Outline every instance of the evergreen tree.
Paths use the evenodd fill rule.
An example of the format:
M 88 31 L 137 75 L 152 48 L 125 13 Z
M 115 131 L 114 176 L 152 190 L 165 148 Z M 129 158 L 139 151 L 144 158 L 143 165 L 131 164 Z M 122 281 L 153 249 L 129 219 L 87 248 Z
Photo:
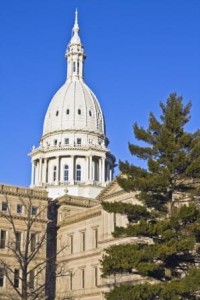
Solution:
M 156 299 L 167 300 L 190 299 L 199 299 L 198 292 L 200 288 L 200 271 L 198 267 L 198 261 L 200 250 L 200 211 L 197 204 L 198 198 L 198 179 L 200 175 L 200 132 L 189 133 L 184 130 L 190 118 L 191 103 L 184 106 L 182 99 L 174 93 L 169 96 L 166 103 L 159 103 L 162 112 L 159 120 L 150 112 L 149 123 L 147 130 L 135 123 L 133 127 L 135 138 L 140 141 L 139 145 L 129 143 L 129 149 L 132 154 L 146 162 L 148 167 L 144 168 L 129 163 L 120 161 L 121 174 L 116 180 L 125 191 L 135 191 L 143 206 L 123 203 L 103 203 L 104 210 L 111 212 L 127 215 L 129 222 L 128 228 L 115 227 L 114 237 L 144 237 L 144 243 L 114 245 L 107 249 L 102 261 L 103 277 L 119 274 L 139 274 L 146 279 L 145 283 L 137 284 L 133 282 L 126 284 L 117 283 L 111 291 L 105 295 L 108 300 L 147 300 Z M 186 205 L 181 204 L 184 200 Z

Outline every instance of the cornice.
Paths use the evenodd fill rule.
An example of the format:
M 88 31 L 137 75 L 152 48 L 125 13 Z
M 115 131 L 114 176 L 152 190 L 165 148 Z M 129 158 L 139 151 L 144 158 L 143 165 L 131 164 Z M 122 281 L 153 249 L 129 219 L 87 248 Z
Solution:
M 45 200 L 46 201 L 50 200 L 47 195 L 48 195 L 47 191 L 43 190 L 38 190 L 27 188 L 16 186 L 1 184 L 0 185 L 0 194 L 12 195 L 16 196 L 31 197 L 35 199 Z
M 70 254 L 65 257 L 60 256 L 60 258 L 58 255 L 58 261 L 59 263 L 64 262 L 71 262 L 76 261 L 82 259 L 90 258 L 93 257 L 98 256 L 102 253 L 103 249 L 101 248 L 94 248 L 96 249 L 85 250 L 87 251 L 71 254 Z M 62 251 L 61 254 L 62 256 Z
M 39 146 L 39 147 L 32 150 L 33 151 L 29 153 L 29 156 L 33 157 L 32 156 L 38 153 L 47 153 L 67 150 L 68 152 L 69 150 L 76 151 L 96 151 L 104 153 L 108 153 L 110 157 L 111 156 L 112 156 L 108 149 L 106 148 L 102 148 L 98 146 L 92 145 L 87 146 L 81 145 L 79 146 L 59 145 L 56 146 L 52 146 L 44 147 Z
M 28 220 L 28 217 L 24 215 L 20 215 L 12 214 L 11 218 L 8 213 L 0 212 L 0 217 L 3 218 L 10 220 L 8 219 L 12 218 L 18 220 L 25 221 L 23 220 Z M 44 219 L 40 218 L 35 218 L 34 216 L 34 223 L 42 223 L 47 224 L 49 222 L 48 219 L 42 218 Z
M 99 207 L 91 208 L 89 210 L 79 213 L 75 215 L 70 216 L 66 219 L 57 224 L 58 225 L 60 229 L 67 225 L 73 224 L 78 222 L 82 221 L 95 217 L 100 216 L 102 214 L 102 210 L 101 206 L 97 206 Z
M 58 198 L 57 199 L 57 205 L 63 206 L 64 205 L 68 205 L 82 207 L 90 208 L 95 206 L 99 205 L 99 201 L 93 199 L 89 199 L 84 197 L 73 196 L 65 195 Z

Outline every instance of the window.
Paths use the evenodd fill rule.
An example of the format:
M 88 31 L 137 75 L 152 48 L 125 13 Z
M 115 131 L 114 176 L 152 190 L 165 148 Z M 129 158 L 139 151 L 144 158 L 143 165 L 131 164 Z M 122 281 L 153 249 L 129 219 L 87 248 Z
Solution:
M 34 206 L 32 206 L 31 209 L 31 214 L 34 216 L 36 216 L 38 212 L 38 207 Z
M 66 144 L 64 145 L 69 145 L 69 138 L 65 138 L 64 143 Z
M 0 249 L 5 249 L 6 245 L 6 231 L 5 230 L 1 230 L 0 235 L 1 240 L 0 241 Z
M 4 285 L 4 272 L 3 268 L 0 268 L 0 287 L 3 287 Z
M 99 180 L 99 162 L 100 161 L 96 160 L 94 162 L 94 179 L 97 183 Z
M 79 182 L 81 181 L 81 167 L 82 166 L 78 165 L 76 167 L 76 181 Z
M 2 202 L 2 211 L 6 212 L 8 210 L 8 206 L 7 202 Z
M 82 142 L 81 138 L 77 138 L 77 145 L 81 145 L 81 140 Z
M 79 73 L 79 63 L 78 61 L 77 70 L 78 75 Z M 79 52 L 79 49 L 78 50 Z
M 32 270 L 30 271 L 29 280 L 29 288 L 35 289 L 34 288 L 34 270 Z
M 90 109 L 89 112 L 89 116 L 92 116 L 92 113 Z
M 96 265 L 94 268 L 94 286 L 97 287 L 98 285 L 98 268 Z
M 82 251 L 85 251 L 85 231 L 81 232 L 81 241 Z
M 30 245 L 31 251 L 34 251 L 36 246 L 36 233 L 31 233 L 30 241 Z
M 94 230 L 94 247 L 97 248 L 98 246 L 98 230 L 96 227 Z
M 85 288 L 85 269 L 81 269 L 81 288 Z
M 81 115 L 81 109 L 78 109 L 78 114 Z
M 16 250 L 20 250 L 21 246 L 21 232 L 16 231 L 18 232 L 15 233 L 16 243 Z
M 14 286 L 15 288 L 19 288 L 19 269 L 15 269 L 14 272 Z
M 55 183 L 56 179 L 56 175 L 57 167 L 55 165 L 53 168 L 53 180 Z
M 56 114 L 57 117 L 59 115 L 59 111 L 57 109 Z
M 69 236 L 70 242 L 70 254 L 73 254 L 73 249 L 74 251 L 73 246 L 73 235 L 71 235 Z
M 57 144 L 57 139 L 55 139 L 54 142 L 54 146 L 58 145 Z
M 23 208 L 22 204 L 17 204 L 17 209 L 16 207 L 17 213 L 21 214 L 23 209 Z
M 68 114 L 69 116 L 70 111 L 68 108 L 66 111 L 67 116 Z
M 77 63 L 73 62 L 73 72 L 77 71 L 76 70 L 76 64 Z
M 69 178 L 69 169 L 68 165 L 65 165 L 64 168 L 64 182 L 68 182 Z

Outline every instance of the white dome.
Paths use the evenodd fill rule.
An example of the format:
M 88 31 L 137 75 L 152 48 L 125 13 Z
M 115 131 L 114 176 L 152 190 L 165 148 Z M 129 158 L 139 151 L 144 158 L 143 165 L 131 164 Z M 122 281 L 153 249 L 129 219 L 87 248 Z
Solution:
M 89 132 L 93 132 L 101 135 L 105 135 L 104 128 L 104 119 L 103 114 L 98 101 L 95 95 L 90 89 L 84 82 L 80 80 L 76 80 L 72 81 L 66 81 L 64 85 L 60 88 L 53 98 L 49 106 L 45 117 L 43 131 L 43 136 L 50 133 L 55 133 L 59 131 L 75 130 L 84 130 Z

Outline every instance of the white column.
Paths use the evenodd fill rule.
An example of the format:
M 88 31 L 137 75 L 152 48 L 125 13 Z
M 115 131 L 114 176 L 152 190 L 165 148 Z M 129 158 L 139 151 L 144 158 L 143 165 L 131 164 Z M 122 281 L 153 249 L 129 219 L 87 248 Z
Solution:
M 36 174 L 35 172 L 36 176 L 35 178 L 36 186 L 40 185 L 39 184 L 39 162 L 37 159 L 36 164 Z
M 105 158 L 102 158 L 102 183 L 105 183 Z
M 42 185 L 42 159 L 40 156 L 39 163 L 39 171 L 38 169 L 39 175 L 39 185 Z
M 32 160 L 32 164 L 31 169 L 32 167 L 31 174 L 31 186 L 32 188 L 35 184 L 35 162 L 36 161 Z
M 72 154 L 71 159 L 71 163 L 69 167 L 69 182 L 70 184 L 74 184 L 74 157 Z
M 90 156 L 90 180 L 92 183 L 93 179 L 93 167 L 92 160 L 92 156 Z
M 102 182 L 102 160 L 100 157 L 98 161 L 99 161 L 99 182 L 103 183 Z
M 112 181 L 112 170 L 111 165 L 109 165 L 110 171 L 109 170 L 110 174 L 110 181 Z
M 59 156 L 57 157 L 56 158 L 56 172 L 57 170 L 56 179 L 56 184 L 58 185 L 59 184 L 60 170 L 60 160 Z
M 44 161 L 43 169 L 42 176 L 42 183 L 46 184 L 46 180 L 47 180 L 46 176 L 47 172 L 47 158 L 45 158 Z
M 89 159 L 87 155 L 85 158 L 86 162 L 85 163 L 85 181 L 88 182 L 89 176 Z

